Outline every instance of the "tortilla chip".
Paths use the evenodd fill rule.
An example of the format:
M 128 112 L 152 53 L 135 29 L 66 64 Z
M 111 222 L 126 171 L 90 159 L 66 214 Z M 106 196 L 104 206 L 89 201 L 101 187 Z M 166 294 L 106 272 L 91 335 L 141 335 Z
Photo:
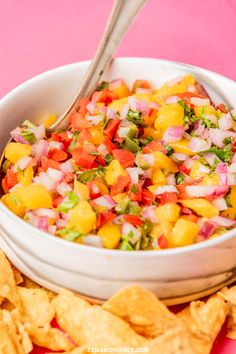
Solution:
M 227 332 L 226 336 L 231 339 L 236 339 L 236 306 L 232 305 L 231 305 L 229 314 L 227 322 Z
M 19 297 L 17 292 L 16 285 L 13 272 L 9 262 L 6 257 L 2 251 L 0 251 L 0 297 L 6 299 L 12 303 L 13 305 L 19 309 L 21 308 L 21 305 Z
M 150 354 L 159 354 L 157 353 L 164 354 L 204 354 L 194 347 L 192 342 L 192 338 L 189 332 L 182 326 L 176 326 L 171 328 L 165 331 L 165 333 L 152 340 L 147 347 L 148 347 L 147 353 Z
M 208 299 L 206 303 L 202 301 L 195 301 L 191 302 L 189 306 L 185 309 L 176 315 L 183 321 L 183 322 L 192 335 L 192 341 L 196 349 L 199 348 L 201 354 L 205 354 L 210 353 L 213 344 L 215 339 L 220 331 L 224 323 L 229 310 L 229 307 L 221 297 L 217 295 L 213 295 Z
M 1 311 L 1 320 L 7 328 L 7 331 L 18 354 L 23 354 L 31 352 L 33 348 L 32 343 L 23 325 L 20 320 L 19 312 L 15 308 L 15 310 L 11 312 L 4 310 Z
M 7 328 L 1 320 L 0 322 L 0 353 L 3 354 L 17 354 L 17 352 L 14 343 L 13 343 L 9 334 Z
M 29 289 L 21 287 L 18 287 L 17 290 L 21 300 L 22 306 L 22 314 L 25 322 L 29 322 L 37 326 L 42 327 L 51 322 L 54 317 L 55 313 L 53 306 L 50 302 L 47 294 L 44 290 L 40 289 Z
M 84 300 L 76 296 L 71 292 L 67 290 L 62 290 L 57 298 L 53 302 L 56 313 L 56 319 L 61 328 L 64 329 L 77 345 L 81 345 L 85 344 L 93 346 L 108 347 L 116 346 L 118 347 L 127 346 L 136 347 L 143 346 L 147 341 L 146 339 L 138 335 L 126 322 L 107 311 L 106 311 L 100 306 L 96 305 L 92 306 Z
M 103 308 L 108 311 L 128 322 L 136 332 L 148 338 L 153 338 L 165 332 L 165 330 L 175 326 L 180 320 L 172 313 L 168 309 L 164 304 L 160 302 L 156 296 L 151 292 L 136 285 L 134 285 L 123 289 L 113 296 L 109 300 L 104 303 Z
M 63 332 L 56 328 L 52 328 L 50 325 L 46 325 L 43 327 L 38 327 L 31 324 L 26 324 L 25 327 L 28 332 L 33 343 L 39 346 L 47 348 L 54 351 L 68 351 L 75 347 L 74 346 L 67 336 L 67 335 L 63 333 Z
M 220 290 L 217 294 L 222 297 L 222 298 L 228 302 L 233 305 L 236 305 L 236 286 L 232 286 L 234 287 L 228 288 L 226 287 Z
M 24 279 L 21 272 L 11 263 L 10 263 L 14 276 L 15 281 L 16 285 L 18 285 L 22 283 L 23 283 Z
M 53 292 L 48 289 L 45 288 L 36 283 L 32 280 L 26 276 L 24 274 L 24 280 L 21 286 L 30 289 L 42 289 L 46 292 L 47 292 L 48 297 L 51 302 L 57 295 Z

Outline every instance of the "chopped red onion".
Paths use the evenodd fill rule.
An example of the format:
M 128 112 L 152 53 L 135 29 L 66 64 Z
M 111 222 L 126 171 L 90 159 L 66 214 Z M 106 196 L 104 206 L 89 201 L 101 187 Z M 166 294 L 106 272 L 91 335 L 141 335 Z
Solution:
M 64 150 L 64 144 L 61 142 L 51 140 L 50 142 L 49 140 L 49 149 L 50 151 L 56 149 L 60 150 Z
M 165 101 L 165 104 L 174 104 L 178 102 L 179 100 L 180 102 L 180 97 L 178 96 L 168 96 Z
M 107 194 L 108 195 L 104 195 L 93 200 L 95 204 L 99 205 L 100 206 L 104 207 L 108 209 L 112 209 L 116 204 L 114 200 Z
M 48 156 L 49 150 L 49 142 L 45 140 L 41 140 L 32 146 L 32 154 L 35 158 L 37 162 L 41 161 L 42 157 L 44 156 Z
M 129 237 L 129 241 L 131 244 L 135 244 L 139 239 L 141 236 L 141 231 L 133 226 L 132 224 L 125 222 L 122 226 L 122 235 L 127 236 L 128 236 L 131 232 L 133 236 L 131 237 Z
M 23 157 L 17 161 L 17 162 L 13 167 L 13 172 L 17 173 L 19 168 L 22 171 L 26 169 L 31 163 L 32 165 L 33 158 L 29 156 L 24 156 L 26 157 Z
M 194 105 L 195 106 L 206 106 L 210 105 L 210 100 L 207 98 L 191 97 L 190 99 L 190 103 Z
M 118 132 L 117 130 L 117 135 L 121 138 L 122 138 L 127 136 L 130 130 L 130 127 L 119 127 Z
M 210 139 L 214 145 L 219 146 L 217 147 L 223 148 L 224 146 L 224 142 L 223 142 L 225 138 L 231 137 L 235 139 L 236 137 L 236 133 L 233 132 L 223 131 L 219 129 L 215 128 L 216 129 L 210 128 L 209 131 L 209 135 Z
M 236 175 L 232 173 L 228 173 L 226 174 L 218 174 L 219 177 L 222 184 L 225 185 L 231 186 L 236 185 Z
M 228 172 L 228 165 L 226 163 L 220 162 L 219 162 L 215 170 L 215 172 L 220 174 L 222 173 L 224 174 Z
M 26 129 L 28 130 L 26 131 L 31 131 L 34 135 L 37 141 L 44 139 L 46 135 L 45 132 L 45 127 L 43 124 L 41 125 Z
M 218 120 L 219 128 L 222 130 L 228 130 L 232 128 L 233 124 L 233 120 L 230 114 L 231 113 L 228 113 L 224 115 Z
M 71 191 L 72 191 L 72 190 L 71 186 L 67 183 L 65 182 L 61 182 L 57 187 L 56 189 L 59 195 L 60 194 L 61 196 L 65 196 L 66 194 L 67 193 Z
M 106 156 L 109 152 L 106 146 L 102 143 L 103 144 L 100 144 L 97 148 L 98 152 L 104 156 Z
M 168 127 L 163 136 L 163 139 L 165 143 L 180 141 L 183 136 L 185 129 L 183 126 L 171 126 L 169 127 Z
M 96 103 L 94 102 L 89 102 L 86 107 L 87 111 L 88 109 L 89 114 L 94 115 L 95 113 L 96 107 Z
M 144 117 L 145 116 L 149 114 L 149 107 L 148 102 L 144 101 L 145 100 L 140 100 L 132 96 L 129 96 L 128 98 L 128 102 L 130 106 L 131 109 L 135 111 L 139 111 L 143 113 Z
M 56 190 L 56 186 L 57 184 L 55 180 L 50 177 L 47 173 L 43 172 L 42 172 L 39 174 L 40 175 L 33 178 L 33 183 L 44 185 L 49 191 L 54 191 Z
M 190 85 L 187 87 L 187 91 L 193 93 L 197 93 L 197 91 L 194 85 Z
M 214 216 L 209 219 L 209 223 L 210 222 L 216 225 L 216 226 L 223 227 L 231 227 L 236 225 L 236 221 L 234 220 L 229 219 L 221 216 Z
M 156 213 L 156 206 L 146 206 L 148 207 L 144 207 L 142 211 L 142 217 L 149 220 L 154 223 L 157 223 L 159 221 L 157 216 Z
M 52 235 L 55 235 L 56 234 L 56 230 L 57 230 L 55 225 L 49 225 L 48 229 L 48 233 Z
M 158 186 L 154 193 L 156 195 L 160 195 L 166 192 L 171 192 L 178 193 L 178 189 L 173 185 L 165 185 L 161 186 Z
M 199 152 L 204 151 L 210 148 L 211 146 L 211 142 L 209 141 L 207 141 L 198 137 L 193 137 L 195 138 L 190 139 L 188 146 L 189 149 L 194 152 Z
M 56 219 L 56 225 L 57 229 L 61 229 L 65 227 L 66 227 L 68 222 L 66 220 L 62 219 L 58 219 L 57 221 Z
M 107 110 L 107 118 L 110 119 L 115 119 L 117 115 L 117 114 L 116 110 L 110 107 L 108 107 Z
M 128 103 L 126 104 L 122 107 L 120 114 L 120 118 L 122 119 L 125 119 L 128 113 L 129 109 L 129 104 Z
M 48 216 L 41 216 L 36 218 L 38 219 L 37 222 L 36 227 L 44 231 L 48 231 L 49 224 L 49 220 Z
M 202 225 L 199 232 L 200 235 L 205 237 L 206 238 L 207 238 L 213 235 L 217 227 L 213 224 L 207 221 L 205 221 Z
M 215 196 L 221 196 L 223 193 L 223 195 L 227 192 L 228 188 L 228 186 L 224 186 L 208 185 L 206 186 L 196 185 L 185 186 L 185 191 L 187 192 L 189 196 L 196 197 Z
M 228 172 L 231 173 L 236 173 L 236 162 L 234 162 L 229 166 L 228 167 Z
M 10 134 L 13 139 L 18 143 L 20 143 L 24 144 L 31 145 L 30 142 L 23 138 L 22 134 L 21 136 L 21 130 L 20 132 L 19 128 L 17 128 L 13 130 Z
M 60 164 L 60 170 L 64 173 L 66 174 L 74 171 L 74 169 L 71 161 L 69 160 L 65 161 L 65 162 Z
M 142 160 L 143 160 L 151 166 L 154 166 L 155 162 L 155 158 L 153 154 L 152 153 L 150 154 L 144 154 L 140 155 Z
M 56 169 L 50 167 L 47 169 L 47 173 L 49 176 L 50 177 L 56 182 L 58 182 L 62 181 L 64 177 L 64 173 Z
M 176 179 L 174 174 L 171 174 L 166 177 L 166 181 L 168 185 L 175 185 L 176 183 Z
M 134 184 L 138 184 L 139 180 L 139 175 L 141 175 L 145 174 L 143 170 L 141 168 L 135 167 L 131 167 L 133 168 L 126 168 L 126 170 L 128 173 L 131 179 L 131 182 Z
M 202 123 L 202 120 L 198 120 L 194 125 L 194 134 L 198 136 L 202 136 L 202 135 L 205 130 L 205 128 Z
M 215 162 L 215 160 L 219 161 L 220 162 L 219 158 L 213 153 L 204 153 L 204 158 L 211 167 Z
M 90 246 L 101 248 L 103 248 L 103 243 L 101 237 L 97 235 L 90 234 L 83 237 L 83 244 Z
M 184 160 L 188 159 L 188 155 L 187 154 L 177 153 L 173 153 L 171 157 L 172 157 L 172 159 L 178 162 L 179 161 L 186 161 Z
M 194 159 L 193 158 L 190 158 L 186 159 L 183 163 L 184 167 L 188 168 L 186 169 L 191 169 L 194 163 Z
M 89 116 L 91 115 L 86 115 L 86 119 L 93 125 L 97 126 L 98 125 L 103 121 L 104 117 L 103 115 L 95 115 Z
M 149 102 L 149 108 L 152 109 L 159 110 L 161 106 L 161 105 L 156 102 Z
M 212 203 L 217 209 L 221 211 L 223 210 L 227 210 L 228 208 L 227 204 L 224 198 L 216 198 L 218 199 L 214 199 L 212 202 Z

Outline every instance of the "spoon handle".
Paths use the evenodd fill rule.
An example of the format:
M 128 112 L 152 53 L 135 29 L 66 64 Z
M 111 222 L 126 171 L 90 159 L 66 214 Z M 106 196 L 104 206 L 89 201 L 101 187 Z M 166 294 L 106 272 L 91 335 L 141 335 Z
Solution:
M 114 4 L 98 48 L 86 74 L 84 78 L 77 96 L 67 113 L 57 120 L 49 129 L 50 132 L 57 130 L 68 128 L 68 117 L 79 108 L 79 103 L 82 97 L 86 96 L 90 96 L 96 87 L 109 63 L 111 62 L 112 56 L 128 29 L 141 9 L 148 0 L 115 0 Z

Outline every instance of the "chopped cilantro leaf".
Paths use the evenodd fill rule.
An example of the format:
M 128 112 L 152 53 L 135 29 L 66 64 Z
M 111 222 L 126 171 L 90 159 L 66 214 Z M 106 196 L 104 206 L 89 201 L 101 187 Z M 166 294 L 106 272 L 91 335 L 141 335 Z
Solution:
M 139 139 L 140 145 L 143 147 L 147 145 L 152 141 L 154 140 L 153 137 L 149 136 L 151 137 L 149 137 L 145 139 Z
M 96 176 L 96 172 L 93 170 L 89 170 L 84 172 L 83 172 L 79 175 L 78 180 L 83 183 L 87 183 L 90 182 L 94 180 Z
M 72 191 L 70 191 L 67 193 L 67 197 L 64 202 L 59 205 L 57 209 L 60 212 L 67 213 L 78 204 L 79 200 L 79 198 L 77 194 Z
M 79 133 L 78 131 L 75 131 L 73 135 L 72 141 L 71 142 L 68 148 L 69 153 L 70 152 L 74 150 L 77 144 L 77 140 Z
M 226 203 L 228 207 L 232 207 L 230 196 L 230 193 L 228 193 L 225 198 Z
M 186 104 L 184 100 L 179 100 L 178 102 L 184 109 L 184 123 L 186 124 L 195 122 L 197 119 L 194 114 L 193 108 L 192 110 L 187 104 Z
M 129 109 L 129 110 L 126 117 L 128 121 L 130 121 L 136 124 L 137 125 L 142 126 L 146 126 L 144 120 L 142 118 L 142 113 L 138 111 L 136 111 Z
M 101 83 L 100 84 L 96 89 L 96 91 L 101 91 L 109 88 L 109 83 L 105 81 L 104 81 Z
M 171 146 L 167 145 L 169 146 L 166 146 L 167 154 L 167 156 L 171 156 L 174 152 L 174 150 Z
M 224 145 L 228 145 L 228 144 L 232 143 L 233 140 L 232 137 L 226 137 L 223 141 Z
M 207 153 L 210 152 L 215 153 L 216 156 L 220 159 L 225 162 L 229 162 L 231 159 L 233 155 L 233 152 L 229 149 L 226 147 L 222 149 L 215 147 L 213 147 L 208 149 L 204 151 L 203 152 L 203 153 Z
M 130 191 L 134 193 L 134 194 L 138 194 L 139 190 L 138 192 L 138 189 L 136 185 L 132 184 L 132 187 L 131 185 Z
M 100 155 L 100 153 L 96 151 L 94 151 L 90 152 L 91 155 L 96 156 L 96 157 Z
M 34 134 L 32 134 L 34 133 L 28 130 L 24 130 L 26 131 L 22 131 L 21 134 L 24 139 L 30 143 L 33 144 L 36 142 L 36 138 Z
M 80 237 L 83 236 L 82 234 L 74 229 L 63 228 L 59 230 L 56 233 L 56 235 L 60 236 L 64 236 L 63 237 L 65 240 L 73 242 L 74 241 Z
M 130 251 L 134 249 L 133 248 L 131 244 L 130 244 L 128 240 L 126 240 L 126 239 L 122 241 L 119 248 L 122 250 Z
M 139 205 L 133 202 L 132 203 L 128 197 L 127 197 L 120 201 L 120 202 L 116 207 L 115 209 L 118 214 L 128 214 L 140 216 L 142 209 Z
M 178 173 L 176 176 L 176 182 L 177 184 L 181 184 L 184 183 L 185 178 L 183 174 L 182 173 Z
M 136 139 L 131 139 L 126 136 L 122 145 L 122 146 L 125 150 L 132 151 L 130 152 L 135 153 L 139 151 L 140 149 L 138 142 L 137 143 Z
M 109 153 L 105 155 L 104 158 L 105 161 L 107 165 L 109 165 L 113 159 L 113 158 L 112 154 Z

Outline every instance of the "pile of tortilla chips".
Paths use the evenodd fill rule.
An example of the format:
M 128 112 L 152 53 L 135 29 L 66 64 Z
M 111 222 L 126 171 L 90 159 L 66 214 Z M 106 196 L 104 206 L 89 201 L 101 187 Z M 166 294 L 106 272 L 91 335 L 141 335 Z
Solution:
M 119 352 L 128 352 L 129 347 L 131 352 L 143 352 L 151 354 L 205 354 L 210 353 L 213 343 L 226 320 L 228 331 L 227 335 L 231 338 L 236 339 L 236 286 L 229 288 L 225 288 L 205 301 L 193 301 L 181 312 L 174 314 L 150 292 L 136 285 L 123 289 L 102 305 L 92 305 L 72 292 L 64 289 L 57 295 L 39 286 L 24 276 L 10 264 L 3 252 L 0 251 L 0 354 L 23 354 L 32 352 L 33 344 L 47 348 L 49 352 L 61 352 L 75 354 L 88 354 L 99 350 L 104 353 L 112 352 L 113 348 L 119 348 Z M 55 318 L 61 329 L 51 327 L 51 322 Z

